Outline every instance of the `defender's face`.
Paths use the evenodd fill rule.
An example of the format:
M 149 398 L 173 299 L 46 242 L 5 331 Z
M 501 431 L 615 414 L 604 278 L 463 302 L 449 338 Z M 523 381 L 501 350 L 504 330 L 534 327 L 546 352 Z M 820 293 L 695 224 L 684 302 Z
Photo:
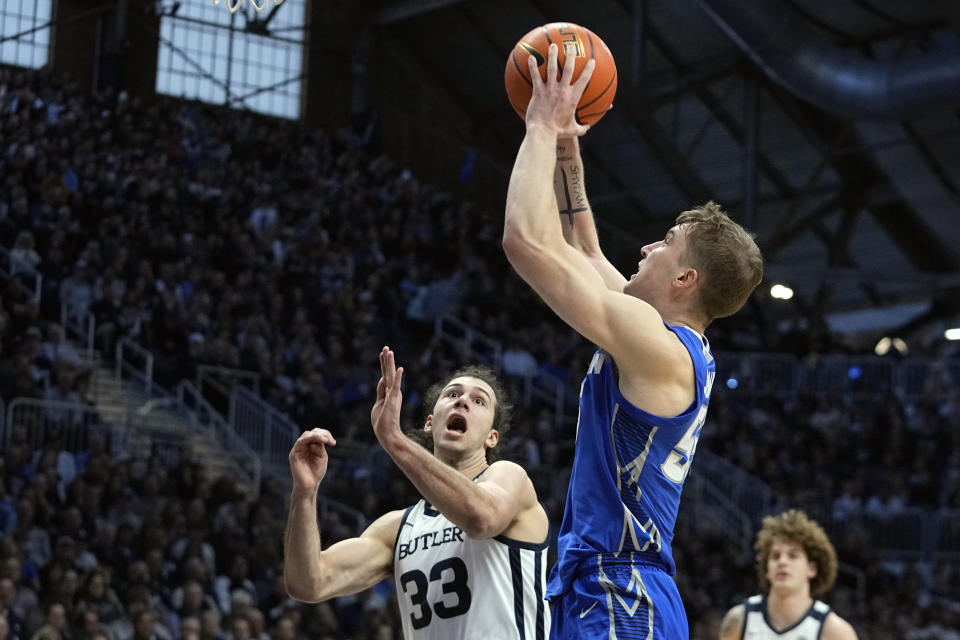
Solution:
M 771 590 L 785 590 L 794 591 L 808 588 L 810 580 L 816 576 L 817 572 L 815 563 L 809 560 L 803 546 L 797 542 L 781 539 L 775 539 L 771 547 L 767 562 L 767 571 L 766 576 L 771 586 Z
M 623 291 L 653 304 L 668 293 L 672 280 L 682 274 L 687 266 L 684 262 L 687 248 L 686 225 L 673 226 L 665 235 L 664 239 L 645 245 L 641 250 L 641 258 L 636 272 L 628 281 Z
M 484 447 L 488 439 L 497 437 L 492 429 L 496 404 L 495 392 L 490 385 L 481 379 L 466 376 L 453 379 L 444 387 L 425 426 L 426 431 L 432 432 L 435 445 L 452 448 L 458 451 L 468 451 Z

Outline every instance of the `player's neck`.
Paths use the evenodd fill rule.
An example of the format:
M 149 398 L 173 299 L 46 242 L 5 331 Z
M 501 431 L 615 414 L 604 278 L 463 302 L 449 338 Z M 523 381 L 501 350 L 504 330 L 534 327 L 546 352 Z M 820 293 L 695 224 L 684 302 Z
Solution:
M 673 326 L 682 325 L 680 326 L 685 326 L 702 335 L 706 329 L 706 325 L 701 321 L 686 314 L 676 313 L 674 314 L 662 314 L 663 319 L 666 324 Z
M 780 592 L 773 590 L 767 596 L 767 612 L 771 622 L 777 630 L 781 631 L 791 626 L 801 619 L 813 603 L 813 599 L 807 589 L 790 592 Z
M 435 452 L 435 455 L 442 461 L 455 469 L 467 477 L 473 479 L 483 471 L 488 465 L 486 461 L 485 451 L 462 456 L 452 455 L 448 453 L 445 456 L 443 452 Z

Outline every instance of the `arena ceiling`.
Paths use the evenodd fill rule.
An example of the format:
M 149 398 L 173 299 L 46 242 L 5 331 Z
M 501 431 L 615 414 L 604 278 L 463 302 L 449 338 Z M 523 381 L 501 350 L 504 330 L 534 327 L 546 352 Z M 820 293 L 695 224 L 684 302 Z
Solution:
M 377 36 L 399 57 L 411 57 L 440 84 L 442 96 L 468 115 L 466 140 L 505 180 L 524 130 L 503 95 L 502 76 L 507 53 L 530 28 L 551 21 L 571 21 L 587 26 L 606 41 L 618 62 L 619 88 L 613 110 L 588 135 L 584 144 L 589 193 L 608 253 L 624 270 L 633 268 L 642 244 L 661 237 L 677 213 L 693 204 L 715 198 L 758 234 L 767 262 L 767 281 L 746 311 L 765 328 L 795 329 L 827 323 L 832 329 L 898 332 L 913 341 L 942 339 L 944 325 L 960 325 L 960 7 L 952 1 L 906 2 L 899 0 L 766 0 L 761 4 L 730 0 L 556 0 L 407 0 L 375 3 L 371 18 Z M 785 304 L 771 300 L 768 287 L 776 281 L 789 285 L 797 295 Z

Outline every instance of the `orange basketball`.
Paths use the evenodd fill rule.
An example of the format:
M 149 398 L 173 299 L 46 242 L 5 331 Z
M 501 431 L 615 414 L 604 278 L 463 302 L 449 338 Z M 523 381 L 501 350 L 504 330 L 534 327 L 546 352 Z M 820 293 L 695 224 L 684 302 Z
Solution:
M 555 42 L 558 46 L 558 71 L 562 71 L 568 50 L 577 52 L 573 80 L 579 76 L 590 57 L 596 60 L 594 72 L 578 104 L 575 117 L 580 124 L 593 125 L 606 113 L 614 98 L 617 86 L 617 73 L 614 58 L 605 43 L 595 34 L 585 27 L 570 23 L 559 22 L 544 25 L 531 30 L 515 45 L 508 58 L 504 76 L 506 91 L 512 106 L 522 119 L 532 95 L 532 86 L 527 59 L 532 55 L 536 58 L 542 80 L 546 78 L 546 64 L 549 45 Z

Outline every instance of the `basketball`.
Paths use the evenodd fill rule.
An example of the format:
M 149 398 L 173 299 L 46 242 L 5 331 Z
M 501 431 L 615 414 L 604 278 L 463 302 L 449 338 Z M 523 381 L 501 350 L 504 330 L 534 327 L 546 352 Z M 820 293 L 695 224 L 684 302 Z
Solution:
M 505 69 L 504 78 L 506 91 L 511 104 L 518 115 L 523 119 L 533 91 L 528 64 L 528 56 L 535 56 L 542 80 L 546 80 L 546 64 L 549 45 L 555 42 L 558 46 L 558 72 L 562 72 L 568 51 L 576 51 L 576 57 L 573 80 L 577 79 L 591 56 L 596 60 L 594 72 L 578 104 L 576 115 L 577 122 L 584 125 L 593 125 L 605 115 L 615 96 L 617 85 L 617 73 L 614 58 L 605 43 L 595 34 L 586 28 L 572 23 L 559 22 L 543 25 L 530 31 L 518 41 L 509 55 Z

